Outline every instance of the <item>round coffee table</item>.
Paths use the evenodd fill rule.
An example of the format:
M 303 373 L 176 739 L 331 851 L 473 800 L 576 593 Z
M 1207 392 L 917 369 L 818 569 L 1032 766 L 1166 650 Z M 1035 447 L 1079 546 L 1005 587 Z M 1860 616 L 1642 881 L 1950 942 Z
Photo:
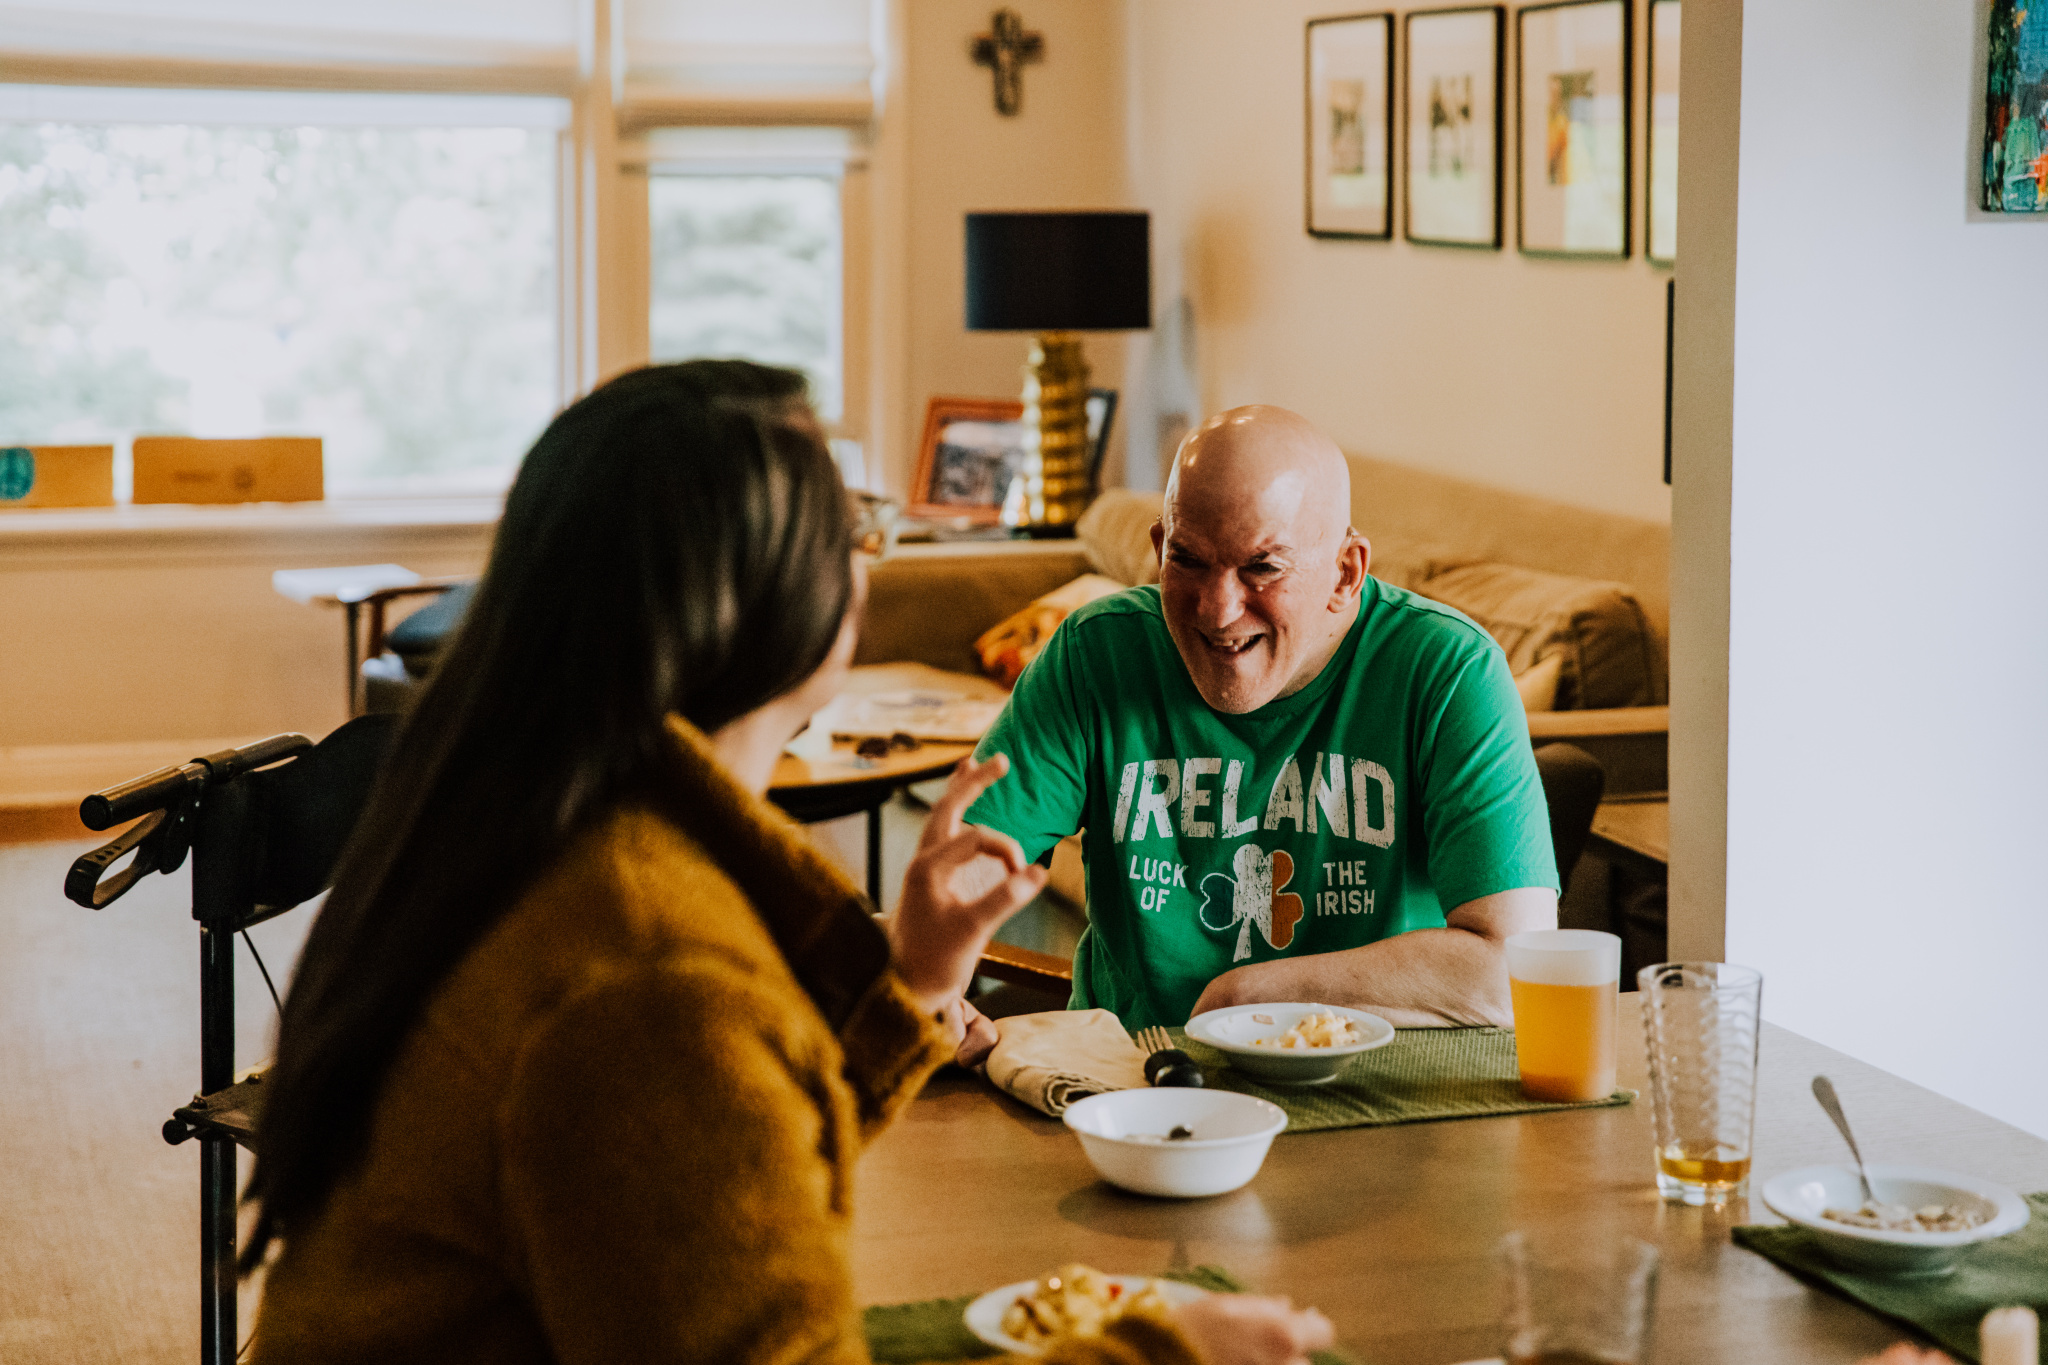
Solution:
M 878 911 L 882 906 L 882 808 L 902 787 L 946 775 L 959 761 L 973 752 L 973 744 L 928 742 L 913 750 L 891 752 L 886 758 L 860 759 L 850 743 L 836 743 L 829 758 L 808 760 L 785 754 L 778 760 L 767 793 L 768 799 L 801 823 L 810 824 L 863 812 L 867 815 L 866 892 Z

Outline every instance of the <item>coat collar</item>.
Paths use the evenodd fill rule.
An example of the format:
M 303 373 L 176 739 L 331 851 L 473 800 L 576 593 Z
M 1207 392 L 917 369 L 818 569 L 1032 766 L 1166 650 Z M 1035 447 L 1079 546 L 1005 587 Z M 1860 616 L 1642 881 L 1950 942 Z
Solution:
M 708 854 L 745 895 L 799 982 L 835 1032 L 843 1026 L 856 1004 L 889 965 L 890 947 L 864 896 L 814 847 L 799 825 L 760 796 L 742 787 L 722 766 L 702 731 L 679 715 L 667 717 L 668 740 L 653 797 L 670 820 L 697 839 Z

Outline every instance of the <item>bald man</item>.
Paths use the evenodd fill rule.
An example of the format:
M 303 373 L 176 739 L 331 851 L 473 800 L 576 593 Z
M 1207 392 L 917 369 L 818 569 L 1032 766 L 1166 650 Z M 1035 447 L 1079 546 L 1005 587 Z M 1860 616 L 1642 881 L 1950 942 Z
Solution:
M 1008 753 L 1013 771 L 976 801 L 967 817 L 1016 838 L 1029 859 L 1082 828 L 1090 923 L 1076 953 L 1072 1006 L 1111 1008 L 1129 1028 L 1180 1024 L 1202 1011 L 1242 1003 L 1304 1001 L 1368 1007 L 1401 1027 L 1511 1022 L 1502 942 L 1513 932 L 1555 926 L 1557 881 L 1543 797 L 1516 688 L 1498 645 L 1463 615 L 1367 576 L 1371 546 L 1350 524 L 1349 467 L 1336 446 L 1298 414 L 1263 406 L 1232 409 L 1205 422 L 1179 448 L 1153 537 L 1161 581 L 1096 601 L 1070 615 L 1026 672 L 979 753 Z

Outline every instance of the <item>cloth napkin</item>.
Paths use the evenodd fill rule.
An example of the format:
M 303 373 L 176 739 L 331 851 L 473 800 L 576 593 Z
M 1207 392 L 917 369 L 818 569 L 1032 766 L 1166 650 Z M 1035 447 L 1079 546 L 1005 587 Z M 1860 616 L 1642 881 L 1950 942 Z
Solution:
M 1147 1085 L 1143 1071 L 1144 1056 L 1111 1010 L 1052 1011 L 994 1020 L 999 1039 L 986 1061 L 986 1075 L 999 1089 L 1039 1111 L 1058 1118 L 1071 1103 L 1095 1094 Z
M 2048 1191 L 2026 1195 L 2032 1211 L 2028 1224 L 2016 1233 L 1979 1244 L 1963 1256 L 1952 1275 L 1924 1277 L 1888 1276 L 1860 1273 L 1839 1267 L 1828 1258 L 1814 1234 L 1798 1226 L 1762 1225 L 1738 1226 L 1732 1230 L 1733 1242 L 1766 1257 L 1796 1276 L 1928 1335 L 1959 1360 L 1978 1361 L 1980 1319 L 1992 1308 L 2025 1303 L 2048 1317 Z M 2048 1341 L 2044 1339 L 2041 1360 L 2048 1365 Z

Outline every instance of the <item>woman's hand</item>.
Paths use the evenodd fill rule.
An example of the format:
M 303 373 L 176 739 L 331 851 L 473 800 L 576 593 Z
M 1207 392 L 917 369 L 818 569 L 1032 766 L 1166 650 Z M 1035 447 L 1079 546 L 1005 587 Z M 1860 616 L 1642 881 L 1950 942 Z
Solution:
M 1219 1293 L 1175 1309 L 1169 1318 L 1194 1348 L 1205 1365 L 1305 1365 L 1309 1352 L 1329 1348 L 1335 1338 L 1330 1322 L 1315 1309 L 1295 1310 L 1288 1298 Z
M 987 828 L 962 822 L 964 809 L 1010 769 L 1006 756 L 998 755 L 978 764 L 965 759 L 955 770 L 943 797 L 934 805 L 907 873 L 898 909 L 884 920 L 898 975 L 930 1013 L 946 1012 L 956 1028 L 962 1026 L 964 1011 L 955 1008 L 972 980 L 980 955 L 997 928 L 1044 887 L 1046 870 L 1026 862 L 1016 841 Z

